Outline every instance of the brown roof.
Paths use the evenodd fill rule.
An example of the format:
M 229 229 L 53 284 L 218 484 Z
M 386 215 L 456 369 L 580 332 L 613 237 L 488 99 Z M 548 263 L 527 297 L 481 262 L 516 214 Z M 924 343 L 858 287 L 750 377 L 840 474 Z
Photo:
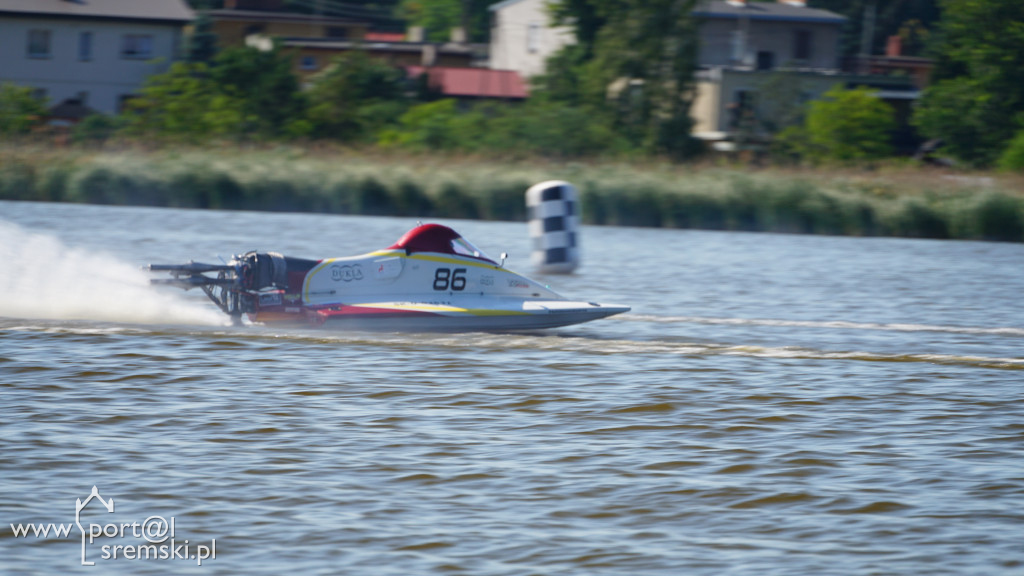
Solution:
M 401 32 L 389 32 L 369 31 L 364 34 L 363 40 L 366 42 L 401 42 L 405 41 L 405 33 Z
M 369 42 L 346 40 L 340 40 L 329 38 L 311 38 L 289 37 L 281 39 L 285 47 L 320 49 L 331 51 L 344 51 L 360 49 L 370 52 L 397 52 L 418 53 L 423 51 L 424 46 L 432 44 L 421 42 Z M 455 43 L 446 43 L 442 44 L 435 44 L 438 54 L 451 55 L 471 55 L 486 49 L 486 45 Z
M 184 0 L 0 0 L 0 15 L 44 16 L 66 18 L 87 18 L 181 22 L 188 22 L 194 19 L 194 13 L 186 4 Z
M 347 18 L 297 13 L 231 9 L 220 9 L 207 12 L 213 20 L 225 20 L 249 22 L 273 22 L 315 24 L 359 24 L 363 21 Z
M 844 16 L 827 10 L 812 8 L 802 5 L 798 5 L 781 2 L 732 2 L 725 0 L 705 0 L 698 3 L 693 12 L 697 17 L 714 18 L 748 18 L 752 20 L 760 20 L 805 23 L 842 24 L 847 20 Z
M 440 90 L 443 95 L 454 97 L 469 97 L 523 99 L 528 96 L 527 88 L 520 75 L 515 71 L 472 68 L 435 67 L 410 66 L 405 68 L 410 77 L 414 77 L 427 73 L 429 86 Z

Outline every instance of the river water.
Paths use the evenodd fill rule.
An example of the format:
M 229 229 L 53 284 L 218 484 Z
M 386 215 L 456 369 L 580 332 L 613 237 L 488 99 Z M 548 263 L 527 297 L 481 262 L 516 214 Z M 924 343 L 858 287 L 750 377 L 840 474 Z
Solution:
M 150 288 L 140 266 L 149 262 L 207 261 L 256 248 L 315 258 L 358 254 L 389 245 L 416 222 L 405 219 L 0 202 L 0 573 L 471 575 L 1024 574 L 1024 245 L 588 227 L 582 230 L 583 266 L 575 275 L 540 277 L 567 297 L 632 305 L 632 313 L 579 326 L 526 334 L 367 334 L 228 326 L 201 294 Z M 531 274 L 526 226 L 521 223 L 444 221 L 489 253 L 510 252 L 509 268 Z M 157 516 L 174 524 L 174 543 L 191 542 L 177 555 L 142 559 L 110 546 L 147 544 L 131 528 Z M 76 499 L 87 500 L 94 485 L 103 502 L 88 503 L 68 536 L 18 534 L 15 525 L 75 522 Z M 82 534 L 111 527 L 128 529 L 84 541 Z

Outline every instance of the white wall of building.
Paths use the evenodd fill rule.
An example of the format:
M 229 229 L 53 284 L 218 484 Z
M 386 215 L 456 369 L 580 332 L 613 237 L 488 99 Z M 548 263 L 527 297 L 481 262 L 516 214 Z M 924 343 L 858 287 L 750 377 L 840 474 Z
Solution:
M 182 29 L 177 25 L 124 21 L 27 17 L 0 18 L 0 82 L 10 82 L 43 90 L 51 106 L 84 93 L 86 97 L 84 104 L 95 110 L 109 114 L 118 112 L 123 97 L 137 94 L 148 76 L 166 71 L 180 50 Z M 127 57 L 122 54 L 126 34 L 151 37 L 151 57 Z M 33 57 L 29 55 L 29 36 L 31 30 L 50 30 L 50 48 L 48 57 Z M 84 60 L 79 53 L 82 33 L 91 33 L 91 56 Z
M 492 22 L 490 52 L 490 68 L 501 70 L 516 70 L 524 79 L 544 72 L 546 59 L 565 45 L 575 41 L 572 29 L 567 27 L 552 28 L 546 6 L 548 0 L 508 0 L 491 6 Z

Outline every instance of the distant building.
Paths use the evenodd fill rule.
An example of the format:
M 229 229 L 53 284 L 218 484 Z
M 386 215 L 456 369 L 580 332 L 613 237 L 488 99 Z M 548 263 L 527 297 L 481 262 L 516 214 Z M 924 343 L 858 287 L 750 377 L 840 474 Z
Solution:
M 137 93 L 148 76 L 165 71 L 181 51 L 183 27 L 195 17 L 183 0 L 0 0 L 0 81 L 32 87 L 63 113 L 74 107 L 80 112 L 82 107 L 110 114 L 120 111 L 124 101 Z
M 406 70 L 408 77 L 413 78 L 426 74 L 428 87 L 444 97 L 453 98 L 465 103 L 483 99 L 493 99 L 511 101 L 521 101 L 528 97 L 528 88 L 517 72 L 482 68 L 467 68 L 408 66 Z
M 453 29 L 450 42 L 429 42 L 424 40 L 424 30 L 415 26 L 406 33 L 374 29 L 374 15 L 355 5 L 346 5 L 354 17 L 338 17 L 325 14 L 305 14 L 286 11 L 282 0 L 226 0 L 223 9 L 208 12 L 213 24 L 213 30 L 222 46 L 238 46 L 249 45 L 268 50 L 275 40 L 288 50 L 293 62 L 293 73 L 305 80 L 328 67 L 334 57 L 357 50 L 397 67 L 418 66 L 467 67 L 476 65 L 485 58 L 486 46 L 466 43 L 465 34 L 461 29 Z
M 496 70 L 513 70 L 526 78 L 544 73 L 546 59 L 567 44 L 575 43 L 574 33 L 570 27 L 551 27 L 547 5 L 550 0 L 506 0 L 490 6 L 491 18 L 491 34 L 489 67 Z
M 877 89 L 880 96 L 894 106 L 905 129 L 911 103 L 921 94 L 910 78 L 920 81 L 926 73 L 927 62 L 891 54 L 888 58 L 869 58 L 865 72 L 880 72 L 887 75 L 843 74 L 840 56 L 841 33 L 847 18 L 834 12 L 808 7 L 805 0 L 777 0 L 771 3 L 746 0 L 700 0 L 692 13 L 699 21 L 699 47 L 696 77 L 697 94 L 690 113 L 695 122 L 693 135 L 723 149 L 735 149 L 737 140 L 764 141 L 770 124 L 777 119 L 781 98 L 790 98 L 789 105 L 815 100 L 836 84 L 848 87 L 866 86 Z M 546 5 L 549 0 L 507 0 L 491 5 L 492 21 L 490 68 L 516 71 L 525 77 L 543 74 L 546 58 L 574 40 L 571 29 L 551 27 Z M 620 80 L 610 89 L 642 89 L 642 85 Z M 776 94 L 764 93 L 781 85 Z
M 701 2 L 693 14 L 700 20 L 700 49 L 697 66 L 704 68 L 721 67 L 740 67 L 748 69 L 769 70 L 777 68 L 798 69 L 824 72 L 835 71 L 840 68 L 839 52 L 842 26 L 847 22 L 844 16 L 825 10 L 809 8 L 803 0 L 779 0 L 775 2 L 754 2 L 746 0 L 716 0 Z
M 320 14 L 307 14 L 284 11 L 282 0 L 226 0 L 224 8 L 207 12 L 212 23 L 213 32 L 218 36 L 219 44 L 223 47 L 244 46 L 248 37 L 255 35 L 274 37 L 294 37 L 324 39 L 335 41 L 359 41 L 363 39 L 370 25 L 367 21 L 358 19 L 337 17 Z
M 841 69 L 840 47 L 841 29 L 847 18 L 832 12 L 807 7 L 804 0 L 779 0 L 775 2 L 754 2 L 746 0 L 706 0 L 693 14 L 701 19 L 696 98 L 690 113 L 694 120 L 693 135 L 723 150 L 767 142 L 773 125 L 778 123 L 781 108 L 817 99 L 835 85 L 851 88 L 862 86 L 872 88 L 896 109 L 898 120 L 903 128 L 897 138 L 896 146 L 907 147 L 912 138 L 906 129 L 912 103 L 921 94 L 907 75 L 891 76 L 843 73 Z
M 900 76 L 908 76 L 917 88 L 922 89 L 927 86 L 935 62 L 929 58 L 903 54 L 902 39 L 898 36 L 890 36 L 887 40 L 886 51 L 885 55 L 879 55 L 859 56 L 851 59 L 850 68 L 858 69 L 865 73 L 873 75 Z
M 280 38 L 281 45 L 293 52 L 296 74 L 304 79 L 328 67 L 335 56 L 358 50 L 362 51 L 371 57 L 398 67 L 417 66 L 472 67 L 482 57 L 482 46 L 460 42 L 437 43 L 418 41 L 402 41 L 398 42 L 333 40 L 328 38 Z
M 712 142 L 733 140 L 737 132 L 763 132 L 759 120 L 775 114 L 773 103 L 762 93 L 774 77 L 786 76 L 785 84 L 795 89 L 793 96 L 801 103 L 817 98 L 839 81 L 841 29 L 847 18 L 829 11 L 810 8 L 801 0 L 779 0 L 775 2 L 751 2 L 747 0 L 704 0 L 693 13 L 701 21 L 697 79 L 697 94 L 691 113 L 695 121 L 694 136 Z

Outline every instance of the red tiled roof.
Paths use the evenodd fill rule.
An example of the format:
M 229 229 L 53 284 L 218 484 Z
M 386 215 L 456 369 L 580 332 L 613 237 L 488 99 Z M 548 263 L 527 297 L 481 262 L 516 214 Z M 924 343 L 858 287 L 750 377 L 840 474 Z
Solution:
M 405 34 L 400 32 L 396 33 L 392 32 L 365 32 L 363 40 L 369 42 L 403 42 L 405 39 Z
M 528 97 L 528 88 L 519 74 L 515 71 L 486 69 L 482 68 L 466 68 L 409 66 L 405 68 L 411 78 L 427 72 L 430 86 L 439 89 L 443 95 L 454 97 L 470 97 L 524 99 Z

